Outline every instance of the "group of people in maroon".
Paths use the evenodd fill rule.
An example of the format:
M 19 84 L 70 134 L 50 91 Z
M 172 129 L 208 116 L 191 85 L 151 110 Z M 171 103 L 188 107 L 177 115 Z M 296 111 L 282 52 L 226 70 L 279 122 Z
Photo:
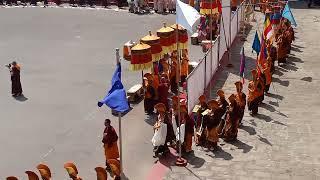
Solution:
M 266 53 L 267 57 L 262 61 L 258 60 L 256 68 L 251 71 L 252 77 L 248 84 L 248 97 L 243 91 L 243 84 L 241 81 L 235 82 L 235 92 L 226 98 L 223 90 L 217 90 L 218 99 L 213 99 L 209 100 L 203 95 L 198 98 L 199 104 L 195 106 L 192 112 L 188 112 L 186 106 L 185 102 L 180 102 L 180 106 L 178 109 L 178 97 L 174 96 L 171 98 L 166 96 L 161 98 L 160 102 L 149 109 L 151 110 L 156 109 L 157 117 L 157 121 L 154 127 L 155 131 L 159 128 L 159 123 L 163 123 L 167 124 L 167 140 L 165 146 L 165 150 L 169 145 L 177 149 L 180 140 L 177 140 L 174 133 L 174 122 L 178 125 L 185 124 L 184 141 L 182 145 L 182 151 L 187 153 L 192 151 L 192 146 L 193 142 L 197 145 L 204 146 L 212 150 L 218 145 L 219 138 L 222 138 L 226 141 L 233 141 L 237 139 L 238 129 L 241 126 L 245 111 L 247 105 L 250 115 L 254 116 L 258 114 L 258 107 L 263 103 L 265 94 L 268 94 L 270 86 L 272 82 L 272 75 L 275 70 L 275 62 L 278 61 L 278 65 L 283 65 L 286 61 L 287 57 L 290 52 L 291 44 L 294 40 L 294 32 L 289 21 L 285 19 L 281 19 L 280 23 L 275 30 L 275 40 L 266 40 Z M 169 88 L 162 89 L 169 95 Z M 180 119 L 177 117 L 180 110 Z

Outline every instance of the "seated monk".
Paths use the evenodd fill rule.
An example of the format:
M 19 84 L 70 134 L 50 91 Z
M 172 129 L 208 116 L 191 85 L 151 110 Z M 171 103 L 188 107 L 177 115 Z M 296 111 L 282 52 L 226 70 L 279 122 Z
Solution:
M 39 178 L 37 174 L 35 172 L 31 171 L 25 171 L 25 172 L 28 176 L 28 180 L 39 180 Z
M 77 168 L 76 167 L 74 163 L 70 162 L 64 164 L 64 168 L 66 169 L 68 173 L 70 178 L 73 180 L 83 180 L 81 179 L 83 178 L 79 177 Z
M 42 179 L 45 180 L 50 180 L 51 178 L 51 172 L 48 166 L 44 164 L 39 164 L 37 167 L 37 168 L 39 171 Z
M 236 101 L 236 98 L 234 94 L 232 94 L 228 99 L 230 103 L 227 111 L 226 120 L 226 127 L 225 127 L 223 136 L 226 142 L 227 141 L 231 141 L 236 140 L 238 131 L 239 121 L 239 107 Z

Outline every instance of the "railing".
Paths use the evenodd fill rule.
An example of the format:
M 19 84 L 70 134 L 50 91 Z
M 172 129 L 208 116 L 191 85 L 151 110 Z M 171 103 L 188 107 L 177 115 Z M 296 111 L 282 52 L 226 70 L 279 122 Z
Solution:
M 235 12 L 231 13 L 230 6 L 224 5 L 222 12 L 223 18 L 220 24 L 220 34 L 213 43 L 212 50 L 212 61 L 210 55 L 211 48 L 206 52 L 205 56 L 201 60 L 196 68 L 191 72 L 187 78 L 188 112 L 191 112 L 193 108 L 198 102 L 198 97 L 204 93 L 210 82 L 213 77 L 217 71 L 219 67 L 219 62 L 223 59 L 224 54 L 228 52 L 228 48 L 235 40 L 238 33 L 240 29 L 240 23 L 243 17 L 242 13 L 243 11 L 243 2 Z

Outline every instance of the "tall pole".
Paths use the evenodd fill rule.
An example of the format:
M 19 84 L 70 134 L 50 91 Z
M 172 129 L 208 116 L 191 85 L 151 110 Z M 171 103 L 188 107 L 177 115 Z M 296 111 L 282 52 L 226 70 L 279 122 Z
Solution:
M 230 8 L 229 10 L 229 40 L 228 38 L 229 42 L 228 45 L 229 43 L 229 45 L 227 49 L 228 49 L 228 62 L 229 60 L 228 64 L 228 67 L 233 67 L 233 65 L 231 61 L 231 42 L 232 44 L 231 39 L 231 17 L 232 13 Z
M 213 38 L 213 34 L 212 32 L 213 28 L 212 24 L 213 10 L 212 8 L 213 0 L 210 0 L 210 7 L 211 5 L 210 12 L 210 17 L 209 21 L 210 25 L 210 73 L 209 88 L 209 97 L 211 100 L 211 84 L 212 68 L 212 62 L 213 54 L 212 50 L 213 42 L 212 44 Z M 206 73 L 205 74 L 206 76 Z M 206 87 L 206 84 L 205 85 Z
M 180 68 L 181 70 L 180 64 L 180 60 L 179 43 L 179 25 L 177 21 L 176 24 L 176 35 L 177 53 L 177 63 L 176 74 L 176 78 L 178 85 L 177 98 L 178 96 L 178 108 L 177 106 L 178 112 L 178 117 L 179 135 L 179 141 L 178 139 L 179 145 L 179 156 L 176 162 L 177 165 L 180 166 L 186 166 L 186 159 L 185 161 L 182 157 L 181 148 L 181 128 L 180 130 L 181 122 L 181 117 L 180 110 L 181 112 L 180 105 L 180 84 L 179 86 L 180 80 Z
M 120 153 L 120 177 L 123 178 L 123 161 L 122 154 L 123 156 L 122 149 L 122 133 L 121 128 L 122 130 L 121 125 L 121 112 L 118 112 L 118 116 L 119 130 L 119 137 Z M 119 50 L 120 49 L 116 48 L 116 63 L 118 64 L 120 63 L 120 59 Z
M 177 93 L 178 99 L 178 118 L 179 134 L 179 158 L 181 158 L 181 143 L 180 138 L 181 140 L 180 134 L 181 136 L 180 127 L 181 118 L 180 113 L 180 84 L 179 86 L 180 80 L 180 73 L 181 73 L 180 71 L 181 67 L 180 60 L 179 43 L 179 26 L 177 22 L 176 24 L 176 36 L 177 52 L 177 66 L 179 66 L 175 69 L 177 69 L 177 76 L 176 76 L 178 84 L 178 95 Z

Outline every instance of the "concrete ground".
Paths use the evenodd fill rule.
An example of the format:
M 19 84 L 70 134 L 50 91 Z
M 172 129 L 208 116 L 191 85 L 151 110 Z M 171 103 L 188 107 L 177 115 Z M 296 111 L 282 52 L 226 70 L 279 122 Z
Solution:
M 254 179 L 258 180 L 265 179 L 279 179 L 313 180 L 320 179 L 320 161 L 319 150 L 320 142 L 319 138 L 320 132 L 319 114 L 320 98 L 317 90 L 320 89 L 319 80 L 320 73 L 319 50 L 320 44 L 317 37 L 320 31 L 320 19 L 319 9 L 306 9 L 306 4 L 301 1 L 296 2 L 291 2 L 292 11 L 299 26 L 295 29 L 296 35 L 296 40 L 293 44 L 291 53 L 287 64 L 281 67 L 277 67 L 270 90 L 270 95 L 266 96 L 264 103 L 259 109 L 259 115 L 255 117 L 251 117 L 246 111 L 244 118 L 243 125 L 240 129 L 238 135 L 238 141 L 231 143 L 227 143 L 220 139 L 218 150 L 211 152 L 201 148 L 196 147 L 193 155 L 186 156 L 189 162 L 188 167 L 184 168 L 172 166 L 165 179 L 168 180 L 186 180 L 241 179 L 245 180 Z M 239 80 L 239 69 L 240 51 L 242 44 L 239 40 L 232 50 L 232 60 L 233 68 L 225 68 L 220 74 L 215 82 L 212 92 L 212 97 L 215 97 L 215 93 L 217 89 L 221 88 L 226 91 L 227 96 L 235 92 L 234 82 Z M 247 70 L 246 71 L 246 77 L 245 92 L 247 92 L 247 86 L 250 79 L 250 71 L 255 65 L 255 54 L 251 52 L 251 47 L 257 24 L 251 23 L 253 26 L 244 45 L 245 49 Z M 262 18 L 261 15 L 258 19 L 260 30 L 262 32 Z
M 163 16 L 155 14 L 142 16 L 132 14 L 125 11 L 82 9 L 50 8 L 0 8 L 0 65 L 0 145 L 0 180 L 13 174 L 21 179 L 26 179 L 25 170 L 36 170 L 36 165 L 41 162 L 47 163 L 52 170 L 53 178 L 58 180 L 69 179 L 62 165 L 67 161 L 74 161 L 78 167 L 80 176 L 86 179 L 95 179 L 94 167 L 105 165 L 105 159 L 101 141 L 105 118 L 111 118 L 113 126 L 118 129 L 117 117 L 112 116 L 110 110 L 105 107 L 99 109 L 96 102 L 104 97 L 110 86 L 110 80 L 115 67 L 115 48 L 122 48 L 123 44 L 131 39 L 135 41 L 147 34 L 149 30 L 155 31 L 161 28 L 163 22 L 174 23 L 174 15 Z M 134 106 L 132 111 L 123 118 L 123 147 L 125 175 L 130 179 L 145 179 L 153 163 L 151 139 L 153 132 L 151 127 L 152 123 L 143 113 L 143 103 Z M 21 77 L 25 98 L 13 99 L 10 93 L 10 75 L 5 65 L 14 60 L 18 61 L 22 67 Z M 122 77 L 123 83 L 127 89 L 137 83 L 141 82 L 141 72 L 129 72 L 127 61 L 123 61 L 123 70 Z

